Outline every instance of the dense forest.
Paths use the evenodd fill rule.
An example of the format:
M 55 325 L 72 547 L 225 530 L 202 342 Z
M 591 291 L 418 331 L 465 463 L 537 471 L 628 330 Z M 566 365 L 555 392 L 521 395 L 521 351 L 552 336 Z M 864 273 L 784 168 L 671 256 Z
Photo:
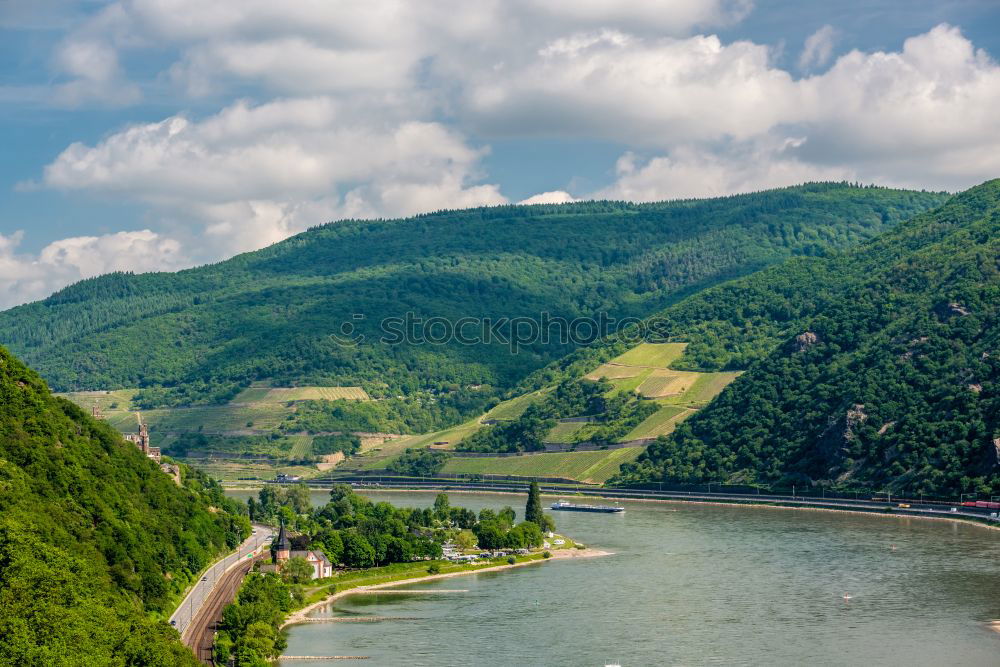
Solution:
M 5 664 L 50 665 L 76 663 L 67 656 L 86 656 L 87 665 L 171 665 L 199 664 L 164 619 L 169 615 L 183 590 L 214 556 L 239 544 L 250 531 L 249 520 L 215 483 L 184 467 L 182 487 L 110 427 L 89 417 L 71 402 L 52 396 L 41 378 L 4 349 L 0 347 L 0 653 Z
M 691 336 L 690 363 L 720 367 L 748 364 L 750 368 L 712 403 L 645 452 L 636 463 L 626 465 L 616 482 L 661 480 L 688 482 L 718 481 L 873 488 L 932 494 L 978 493 L 984 498 L 1000 490 L 1000 180 L 981 185 L 857 248 L 823 259 L 795 260 L 701 294 L 664 312 L 657 325 L 664 336 Z M 552 377 L 588 360 L 584 354 L 547 370 Z
M 583 341 L 539 340 L 523 344 L 515 355 L 501 339 L 488 344 L 427 343 L 460 317 L 491 318 L 502 339 L 510 330 L 499 318 L 594 317 L 603 312 L 614 318 L 647 316 L 693 292 L 795 256 L 818 256 L 868 240 L 911 216 L 941 203 L 946 195 L 837 184 L 810 185 L 716 199 L 647 204 L 604 202 L 484 208 L 440 212 L 403 220 L 344 221 L 316 228 L 270 247 L 216 264 L 176 273 L 114 274 L 83 281 L 40 301 L 0 313 L 0 340 L 38 369 L 59 390 L 143 386 L 137 401 L 143 406 L 225 402 L 254 380 L 286 384 L 361 385 L 375 398 L 416 398 L 383 418 L 407 423 L 411 431 L 459 420 L 440 405 L 442 398 L 471 386 L 480 387 L 481 396 L 449 404 L 460 415 L 477 414 L 484 401 L 509 389 L 529 372 L 565 355 Z M 409 314 L 422 319 L 439 318 L 437 327 L 392 323 L 390 338 L 406 327 L 411 342 L 387 345 L 385 319 Z M 364 408 L 354 407 L 350 419 L 365 420 Z

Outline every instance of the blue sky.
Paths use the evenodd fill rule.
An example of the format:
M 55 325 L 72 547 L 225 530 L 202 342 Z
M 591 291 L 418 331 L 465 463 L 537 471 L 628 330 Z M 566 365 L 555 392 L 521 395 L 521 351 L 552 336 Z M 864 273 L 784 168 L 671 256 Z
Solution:
M 173 270 L 268 245 L 317 223 L 348 217 L 400 216 L 440 208 L 607 197 L 640 200 L 717 195 L 823 179 L 846 179 L 917 188 L 958 190 L 1000 174 L 1000 4 L 995 0 L 850 0 L 815 2 L 784 0 L 522 0 L 418 3 L 396 0 L 270 2 L 263 0 L 39 0 L 0 3 L 0 141 L 0 307 L 37 299 L 77 279 L 113 270 Z

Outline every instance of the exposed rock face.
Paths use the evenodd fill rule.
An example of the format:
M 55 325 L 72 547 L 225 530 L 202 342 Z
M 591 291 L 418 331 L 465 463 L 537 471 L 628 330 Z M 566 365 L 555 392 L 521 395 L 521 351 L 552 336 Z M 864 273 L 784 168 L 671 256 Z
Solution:
M 161 471 L 170 476 L 177 486 L 182 486 L 180 467 L 175 464 L 161 463 L 160 466 Z
M 878 434 L 881 435 L 885 434 L 891 427 L 895 425 L 895 421 L 890 421 L 885 424 L 879 429 Z
M 844 432 L 844 441 L 853 439 L 853 428 L 863 423 L 867 420 L 868 416 L 864 411 L 864 404 L 856 404 L 846 412 L 846 428 Z
M 994 465 L 1000 466 L 1000 437 L 993 440 L 995 459 Z
M 974 393 L 978 394 L 982 392 L 982 385 L 977 383 L 967 385 L 968 389 Z
M 795 340 L 797 351 L 802 351 L 817 343 L 819 339 L 817 335 L 814 332 L 808 331 L 796 336 Z
M 947 305 L 951 314 L 965 316 L 970 314 L 969 310 L 963 306 L 957 303 L 952 302 Z
M 948 318 L 956 316 L 966 316 L 971 314 L 971 311 L 963 305 L 956 302 L 950 302 L 946 303 L 941 303 L 934 308 L 935 313 L 942 318 Z
M 864 411 L 864 404 L 855 404 L 843 414 L 844 415 L 831 421 L 829 425 L 824 431 L 817 443 L 817 448 L 833 469 L 840 466 L 846 454 L 846 445 L 855 438 L 854 429 L 867 420 L 868 416 Z
M 914 355 L 914 348 L 917 346 L 927 342 L 929 338 L 926 336 L 922 336 L 909 341 L 908 346 L 908 350 L 900 356 L 900 361 L 909 361 Z

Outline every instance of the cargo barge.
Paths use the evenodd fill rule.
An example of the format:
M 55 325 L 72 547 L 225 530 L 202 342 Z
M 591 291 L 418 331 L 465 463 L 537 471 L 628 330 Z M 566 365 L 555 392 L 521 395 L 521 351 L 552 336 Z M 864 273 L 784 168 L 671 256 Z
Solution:
M 559 501 L 550 506 L 552 510 L 589 512 L 606 513 L 623 513 L 625 509 L 619 506 L 587 505 L 589 504 L 575 504 L 564 501 Z

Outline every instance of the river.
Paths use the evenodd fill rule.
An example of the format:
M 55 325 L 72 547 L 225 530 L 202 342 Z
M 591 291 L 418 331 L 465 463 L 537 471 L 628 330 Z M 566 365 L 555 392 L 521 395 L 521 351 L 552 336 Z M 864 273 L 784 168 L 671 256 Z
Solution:
M 497 572 L 419 583 L 415 588 L 467 589 L 464 593 L 347 596 L 314 613 L 405 617 L 409 620 L 298 625 L 289 628 L 287 655 L 364 655 L 372 665 L 668 665 L 1000 665 L 1000 636 L 985 624 L 1000 617 L 1000 532 L 952 522 L 816 511 L 672 503 L 626 502 L 624 515 L 553 512 L 560 531 L 590 546 L 614 552 L 614 556 L 554 561 Z M 524 497 L 455 493 L 450 503 L 475 509 L 512 505 L 522 516 Z M 369 497 L 406 506 L 429 506 L 435 495 L 416 492 L 365 492 Z M 325 503 L 326 493 L 314 492 L 314 503 Z M 284 665 L 317 664 L 295 660 Z

